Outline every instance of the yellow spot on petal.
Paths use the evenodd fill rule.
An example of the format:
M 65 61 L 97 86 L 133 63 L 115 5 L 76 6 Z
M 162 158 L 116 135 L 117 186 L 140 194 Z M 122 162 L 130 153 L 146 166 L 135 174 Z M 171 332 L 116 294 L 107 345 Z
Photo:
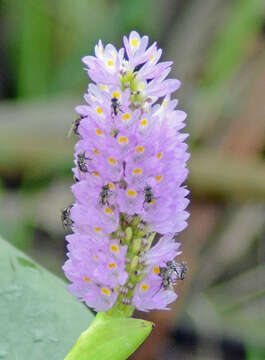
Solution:
M 138 89 L 140 90 L 144 90 L 145 88 L 145 82 L 140 82 L 138 85 Z
M 112 209 L 108 207 L 109 208 L 105 208 L 104 211 L 106 214 L 112 214 L 113 212 L 113 210 Z
M 136 197 L 137 193 L 135 190 L 131 189 L 129 189 L 129 191 L 128 189 L 126 193 L 128 197 Z
M 141 146 L 136 147 L 135 150 L 136 153 L 143 153 L 144 151 L 144 147 L 140 145 Z
M 148 124 L 148 120 L 145 118 L 141 120 L 140 123 L 141 126 L 147 126 Z
M 112 244 L 111 246 L 110 244 L 110 251 L 115 253 L 119 253 L 119 248 L 116 244 Z
M 158 175 L 155 177 L 156 181 L 160 182 L 162 180 L 163 176 L 162 175 Z
M 138 47 L 139 43 L 139 40 L 136 38 L 134 38 L 130 40 L 130 43 L 132 47 Z
M 144 171 L 140 168 L 136 168 L 132 171 L 133 175 L 141 175 L 143 172 Z
M 168 103 L 167 100 L 164 100 L 162 103 L 162 107 L 166 107 Z
M 147 283 L 143 283 L 140 285 L 140 289 L 143 291 L 147 291 L 149 289 L 149 285 Z
M 150 203 L 151 204 L 155 204 L 155 199 L 152 199 Z
M 92 172 L 93 176 L 98 177 L 101 175 L 96 171 L 94 171 Z
M 113 262 L 110 263 L 106 266 L 110 269 L 117 268 L 117 264 Z
M 112 183 L 108 183 L 108 185 L 109 189 L 113 189 L 111 190 L 115 189 L 115 185 Z
M 91 282 L 91 279 L 89 277 L 85 276 L 84 277 L 84 281 L 89 282 Z
M 149 61 L 150 60 L 151 63 L 154 59 L 154 55 L 152 54 L 150 57 Z
M 131 116 L 130 113 L 124 113 L 122 116 L 122 120 L 130 120 Z
M 125 136 L 120 136 L 118 139 L 118 143 L 121 144 L 128 144 L 128 140 L 129 141 L 127 137 Z
M 93 152 L 94 154 L 99 155 L 100 153 L 100 151 L 95 148 L 94 147 Z
M 100 84 L 99 86 L 102 91 L 108 91 L 108 86 L 104 84 Z
M 113 60 L 109 60 L 108 59 L 107 64 L 109 67 L 113 67 L 114 65 L 114 61 Z
M 95 131 L 97 135 L 101 136 L 103 133 L 100 129 L 96 128 Z
M 154 266 L 152 270 L 154 274 L 158 275 L 160 272 L 160 268 L 158 266 Z
M 112 98 L 115 98 L 120 99 L 121 97 L 121 93 L 117 91 L 114 91 L 112 94 Z
M 100 258 L 96 255 L 93 256 L 93 257 L 95 261 L 98 261 L 99 259 Z
M 102 114 L 103 112 L 102 108 L 99 106 L 96 108 L 96 110 L 98 114 Z
M 160 152 L 156 155 L 158 159 L 161 159 L 163 157 L 163 153 L 161 152 Z
M 109 157 L 108 160 L 110 164 L 115 165 L 117 164 L 117 160 L 111 157 Z
M 94 227 L 94 231 L 97 232 L 101 232 L 103 230 L 99 227 Z
M 111 295 L 111 291 L 107 288 L 103 287 L 101 290 L 101 293 L 104 295 L 110 296 Z

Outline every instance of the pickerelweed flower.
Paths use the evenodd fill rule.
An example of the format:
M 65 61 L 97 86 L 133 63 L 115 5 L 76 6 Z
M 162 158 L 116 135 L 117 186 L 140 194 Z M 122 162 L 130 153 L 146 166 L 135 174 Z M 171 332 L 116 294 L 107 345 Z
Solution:
M 70 280 L 69 291 L 90 307 L 99 312 L 116 309 L 131 314 L 133 307 L 145 311 L 156 309 L 168 309 L 167 305 L 177 298 L 173 285 L 174 281 L 181 278 L 179 271 L 185 272 L 185 265 L 174 263 L 174 259 L 179 253 L 180 244 L 174 241 L 174 236 L 186 227 L 188 214 L 185 210 L 189 202 L 186 198 L 188 190 L 182 185 L 188 174 L 186 162 L 189 157 L 185 141 L 187 134 L 181 133 L 186 115 L 183 111 L 176 109 L 177 100 L 171 100 L 171 94 L 180 87 L 180 81 L 175 79 L 167 79 L 173 62 L 159 62 L 162 52 L 155 43 L 148 47 L 148 38 L 132 31 L 128 38 L 124 36 L 124 48 L 118 50 L 111 44 L 104 46 L 100 40 L 95 47 L 95 56 L 87 56 L 83 58 L 87 73 L 94 83 L 89 84 L 87 93 L 83 96 L 87 104 L 78 106 L 76 110 L 80 117 L 73 125 L 73 129 L 80 139 L 75 145 L 74 178 L 76 182 L 71 188 L 76 200 L 75 204 L 63 214 L 71 217 L 63 220 L 71 223 L 73 234 L 67 236 L 68 248 L 68 259 L 63 267 L 66 277 Z

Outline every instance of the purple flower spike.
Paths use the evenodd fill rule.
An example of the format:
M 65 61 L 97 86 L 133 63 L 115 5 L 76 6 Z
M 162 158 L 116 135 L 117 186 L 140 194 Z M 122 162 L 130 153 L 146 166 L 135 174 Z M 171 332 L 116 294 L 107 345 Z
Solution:
M 77 106 L 76 110 L 80 117 L 74 124 L 74 131 L 79 137 L 75 149 L 73 174 L 76 182 L 71 188 L 75 198 L 75 204 L 63 211 L 63 223 L 71 226 L 73 234 L 67 236 L 68 259 L 62 267 L 71 284 L 68 288 L 71 293 L 96 311 L 122 311 L 128 315 L 136 308 L 143 311 L 155 309 L 168 309 L 168 304 L 177 298 L 174 289 L 175 282 L 183 278 L 187 269 L 182 263 L 175 263 L 174 258 L 180 254 L 180 244 L 174 241 L 174 235 L 183 230 L 187 225 L 188 214 L 185 210 L 189 202 L 186 197 L 189 192 L 183 184 L 188 174 L 186 163 L 189 157 L 185 140 L 188 135 L 180 132 L 185 125 L 186 114 L 176 108 L 178 100 L 171 100 L 171 94 L 180 87 L 180 81 L 175 79 L 167 79 L 173 62 L 159 62 L 162 52 L 155 43 L 148 47 L 148 37 L 139 35 L 136 31 L 132 31 L 128 37 L 124 37 L 124 48 L 118 50 L 111 44 L 103 45 L 101 39 L 95 47 L 95 56 L 87 56 L 83 58 L 88 74 L 93 81 L 84 97 L 86 104 Z M 159 240 L 154 242 L 156 232 Z

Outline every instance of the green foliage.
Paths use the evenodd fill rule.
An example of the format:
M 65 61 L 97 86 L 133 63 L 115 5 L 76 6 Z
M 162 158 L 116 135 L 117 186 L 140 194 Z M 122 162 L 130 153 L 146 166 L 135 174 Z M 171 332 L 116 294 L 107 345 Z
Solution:
M 219 84 L 223 84 L 227 79 L 245 58 L 245 54 L 248 47 L 262 27 L 264 18 L 264 0 L 239 0 L 234 3 L 228 17 L 227 21 L 218 33 L 216 40 L 214 41 L 209 53 L 209 58 L 205 72 L 205 77 L 203 81 L 204 85 L 209 86 Z
M 81 332 L 85 330 L 93 319 L 93 315 L 84 306 L 79 303 L 67 292 L 65 283 L 35 263 L 29 258 L 0 238 L 0 317 L 1 321 L 0 326 L 0 359 L 11 360 L 17 359 L 22 360 L 61 360 L 71 348 Z

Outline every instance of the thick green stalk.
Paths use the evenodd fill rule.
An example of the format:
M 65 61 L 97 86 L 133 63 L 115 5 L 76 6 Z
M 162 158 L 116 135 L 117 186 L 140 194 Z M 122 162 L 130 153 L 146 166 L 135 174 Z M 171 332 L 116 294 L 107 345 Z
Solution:
M 139 319 L 119 317 L 114 317 L 110 316 L 105 313 L 98 313 L 94 321 L 88 329 L 84 332 L 83 332 L 70 352 L 65 358 L 64 360 L 125 360 L 138 348 L 151 332 L 153 324 L 150 322 Z

